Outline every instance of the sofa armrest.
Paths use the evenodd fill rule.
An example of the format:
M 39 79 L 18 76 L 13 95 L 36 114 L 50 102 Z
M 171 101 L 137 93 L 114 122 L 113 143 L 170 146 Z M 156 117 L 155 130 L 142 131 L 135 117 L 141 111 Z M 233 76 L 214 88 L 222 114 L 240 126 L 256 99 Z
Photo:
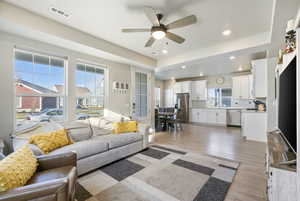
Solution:
M 68 182 L 69 181 L 65 178 L 63 179 L 58 179 L 50 181 L 43 182 L 35 184 L 28 185 L 10 190 L 3 192 L 0 193 L 0 201 L 26 201 L 39 198 L 45 198 L 42 200 L 51 200 L 56 201 L 59 193 L 63 193 L 66 189 Z
M 149 124 L 147 124 L 139 123 L 138 126 L 139 133 L 143 135 L 143 142 L 144 140 L 143 144 L 144 148 L 147 148 L 149 144 L 149 134 L 150 136 L 149 129 L 151 128 Z
M 67 152 L 69 153 L 64 153 L 52 155 L 47 155 L 39 156 L 37 157 L 39 165 L 38 168 L 39 171 L 50 169 L 57 168 L 65 166 L 72 166 L 76 167 L 77 165 L 77 157 L 75 152 Z

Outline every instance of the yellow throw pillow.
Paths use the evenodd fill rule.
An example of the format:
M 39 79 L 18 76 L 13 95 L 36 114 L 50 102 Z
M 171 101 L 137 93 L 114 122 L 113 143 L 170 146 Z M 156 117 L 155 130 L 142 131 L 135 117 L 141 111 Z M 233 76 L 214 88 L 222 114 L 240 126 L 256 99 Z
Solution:
M 45 154 L 47 154 L 52 151 L 56 149 L 67 145 L 72 144 L 72 142 L 69 137 L 66 129 L 61 129 L 63 130 L 60 130 L 48 133 L 36 135 L 31 137 L 29 141 L 29 143 L 37 145 Z
M 4 191 L 18 187 L 24 186 L 28 181 L 34 174 L 36 172 L 37 168 L 38 165 L 37 160 L 32 151 L 28 145 L 25 145 L 2 160 L 0 162 L 0 192 Z
M 113 124 L 114 128 L 114 129 L 113 133 L 117 134 L 124 133 L 133 132 L 137 132 L 138 130 L 138 122 L 136 121 L 126 121 L 124 122 L 117 122 Z

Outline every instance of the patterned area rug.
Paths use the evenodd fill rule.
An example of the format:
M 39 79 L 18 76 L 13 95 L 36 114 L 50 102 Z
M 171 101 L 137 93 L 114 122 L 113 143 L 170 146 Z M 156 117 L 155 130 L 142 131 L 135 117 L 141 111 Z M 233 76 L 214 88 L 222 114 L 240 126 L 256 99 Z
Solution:
M 76 197 L 77 201 L 167 201 L 222 201 L 224 200 L 236 173 L 239 163 L 237 162 L 217 158 L 197 153 L 183 151 L 178 149 L 155 145 L 148 149 L 129 157 L 110 164 L 79 178 L 76 191 Z

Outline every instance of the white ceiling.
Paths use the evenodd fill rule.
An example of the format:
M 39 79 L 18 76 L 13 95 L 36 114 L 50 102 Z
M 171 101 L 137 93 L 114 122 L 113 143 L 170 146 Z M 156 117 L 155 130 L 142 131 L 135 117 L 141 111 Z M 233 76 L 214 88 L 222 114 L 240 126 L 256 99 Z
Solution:
M 173 66 L 167 70 L 156 72 L 157 79 L 166 80 L 172 78 L 176 78 L 176 79 L 180 78 L 199 77 L 200 73 L 205 76 L 224 75 L 234 73 L 241 71 L 246 71 L 251 70 L 251 66 L 250 61 L 252 60 L 266 58 L 266 51 L 254 53 L 247 52 L 247 51 L 235 56 L 237 57 L 233 60 L 229 60 L 230 56 L 228 54 L 211 57 L 206 58 L 200 61 L 193 62 L 189 62 L 185 63 L 185 69 L 182 68 L 182 65 Z
M 113 0 L 107 1 L 89 0 L 6 0 L 11 3 L 75 28 L 132 50 L 157 59 L 176 56 L 189 51 L 212 46 L 221 42 L 233 40 L 249 36 L 270 30 L 273 0 L 228 0 L 224 1 L 216 0 Z M 132 27 L 151 27 L 151 24 L 143 12 L 143 6 L 150 6 L 165 14 L 164 23 L 168 23 L 191 14 L 197 15 L 198 23 L 194 25 L 173 31 L 173 32 L 187 38 L 185 44 L 179 45 L 165 39 L 156 42 L 152 48 L 145 48 L 144 45 L 150 35 L 147 33 L 132 33 L 126 34 L 121 32 L 121 28 Z M 68 20 L 49 12 L 49 6 L 54 6 L 67 12 L 72 15 Z M 224 37 L 221 32 L 226 29 L 232 29 L 232 35 L 228 37 Z M 168 55 L 162 55 L 161 50 L 166 48 L 169 52 Z M 153 55 L 152 52 L 157 52 L 157 55 Z
M 10 3 L 74 28 L 139 53 L 157 60 L 156 76 L 160 79 L 180 78 L 198 76 L 201 71 L 205 75 L 227 74 L 236 71 L 240 66 L 244 69 L 249 69 L 251 59 L 265 57 L 265 51 L 272 48 L 277 51 L 279 46 L 283 41 L 283 35 L 287 20 L 294 16 L 299 5 L 299 0 L 287 0 L 283 1 L 269 0 L 150 0 L 113 0 L 107 1 L 89 0 L 5 0 Z M 150 6 L 166 15 L 162 22 L 166 24 L 192 14 L 197 15 L 198 23 L 181 29 L 177 29 L 172 32 L 186 38 L 185 44 L 179 45 L 165 39 L 156 41 L 153 47 L 145 49 L 144 45 L 151 34 L 145 33 L 122 33 L 120 28 L 150 28 L 151 24 L 143 12 L 143 6 Z M 50 6 L 54 6 L 71 14 L 70 18 L 66 19 L 49 12 Z M 229 29 L 233 32 L 230 36 L 222 36 L 222 30 Z M 163 55 L 161 49 L 167 49 L 169 54 Z M 228 58 L 232 55 L 237 57 L 233 61 Z M 187 65 L 186 69 L 181 69 L 181 65 Z M 135 58 L 127 58 L 133 60 Z

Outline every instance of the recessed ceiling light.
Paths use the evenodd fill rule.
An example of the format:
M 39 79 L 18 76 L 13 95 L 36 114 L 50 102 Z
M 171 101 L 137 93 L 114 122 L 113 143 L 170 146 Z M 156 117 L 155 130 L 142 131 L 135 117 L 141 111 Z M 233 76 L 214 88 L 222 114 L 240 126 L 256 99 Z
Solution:
M 232 33 L 231 30 L 227 29 L 229 30 L 225 30 L 221 33 L 225 36 L 228 36 Z
M 185 69 L 186 67 L 186 65 L 184 65 L 180 68 Z
M 230 60 L 233 60 L 237 58 L 234 56 L 230 56 Z
M 168 50 L 164 49 L 162 51 L 163 54 L 167 54 L 168 52 Z
M 238 71 L 242 71 L 243 70 L 242 66 L 239 66 Z
M 203 76 L 204 74 L 202 72 L 198 75 L 200 76 Z

